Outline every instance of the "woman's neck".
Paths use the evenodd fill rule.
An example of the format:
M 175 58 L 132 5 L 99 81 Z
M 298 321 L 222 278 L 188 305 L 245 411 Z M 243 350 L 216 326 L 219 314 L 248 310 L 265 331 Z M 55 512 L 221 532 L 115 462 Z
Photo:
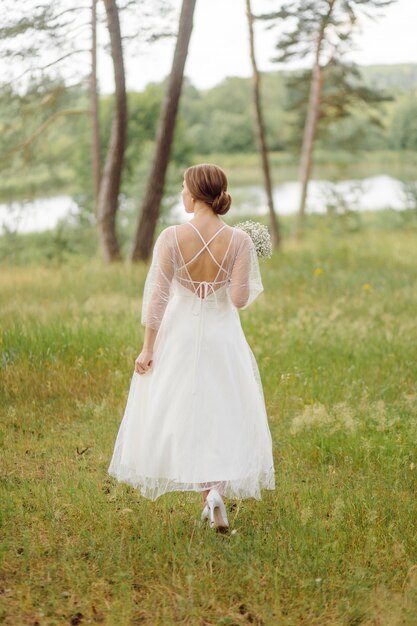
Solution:
M 208 204 L 198 201 L 194 204 L 194 215 L 193 220 L 199 223 L 207 223 L 216 221 L 217 222 L 223 222 L 220 218 L 212 209 Z

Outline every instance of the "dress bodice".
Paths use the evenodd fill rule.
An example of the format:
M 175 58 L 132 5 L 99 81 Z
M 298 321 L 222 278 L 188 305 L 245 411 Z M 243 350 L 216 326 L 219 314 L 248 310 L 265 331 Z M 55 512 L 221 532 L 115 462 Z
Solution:
M 198 374 L 198 363 L 200 355 L 203 335 L 205 312 L 207 308 L 217 308 L 227 301 L 227 296 L 226 287 L 228 279 L 228 273 L 224 266 L 225 260 L 228 254 L 233 238 L 235 231 L 233 230 L 225 253 L 221 263 L 218 262 L 209 247 L 210 244 L 216 237 L 227 225 L 225 224 L 219 229 L 214 234 L 207 242 L 195 225 L 190 222 L 188 223 L 196 231 L 203 243 L 203 245 L 189 261 L 185 262 L 180 249 L 175 230 L 176 242 L 180 256 L 182 261 L 176 269 L 175 275 L 176 281 L 176 290 L 180 297 L 191 297 L 193 300 L 191 307 L 192 314 L 199 316 L 194 354 L 194 365 L 193 369 L 194 375 L 192 395 L 195 395 L 197 386 Z M 213 280 L 197 280 L 193 279 L 187 267 L 198 258 L 206 249 L 209 254 L 218 268 L 217 274 Z
M 249 235 L 241 229 L 224 224 L 206 241 L 200 231 L 192 222 L 187 222 L 191 235 L 184 240 L 180 237 L 180 244 L 177 235 L 177 225 L 169 226 L 162 231 L 155 242 L 152 260 L 145 282 L 142 306 L 142 324 L 158 330 L 168 303 L 175 293 L 191 297 L 193 301 L 193 313 L 200 315 L 204 302 L 206 308 L 218 307 L 219 302 L 227 302 L 236 308 L 245 309 L 263 289 L 255 246 Z M 223 232 L 223 237 L 210 248 L 211 243 Z M 184 260 L 186 255 L 185 250 L 192 253 L 190 260 Z M 197 239 L 191 228 L 198 235 Z M 230 231 L 230 237 L 225 236 Z

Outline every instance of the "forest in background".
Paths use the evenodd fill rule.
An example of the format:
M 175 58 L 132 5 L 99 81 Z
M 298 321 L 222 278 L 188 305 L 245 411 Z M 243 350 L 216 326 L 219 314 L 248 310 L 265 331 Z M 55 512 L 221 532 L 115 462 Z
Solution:
M 227 77 L 212 89 L 198 90 L 184 75 L 197 0 L 183 0 L 177 22 L 173 18 L 173 6 L 163 2 L 139 5 L 133 0 L 92 0 L 88 6 L 71 6 L 67 0 L 54 4 L 29 4 L 25 15 L 9 1 L 10 10 L 0 33 L 0 49 L 3 60 L 10 60 L 10 72 L 5 71 L 0 88 L 0 112 L 2 116 L 0 201 L 4 203 L 2 225 L 11 250 L 19 219 L 30 212 L 33 199 L 55 198 L 59 195 L 74 206 L 73 215 L 63 219 L 64 226 L 95 227 L 105 263 L 127 258 L 148 261 L 158 227 L 170 217 L 171 208 L 177 204 L 184 168 L 199 161 L 214 162 L 228 170 L 230 189 L 243 195 L 250 184 L 263 188 L 268 214 L 268 226 L 273 248 L 280 248 L 282 233 L 274 198 L 274 184 L 284 181 L 299 181 L 298 205 L 291 235 L 299 240 L 305 227 L 309 183 L 314 176 L 329 181 L 363 179 L 376 174 L 390 174 L 400 180 L 407 200 L 402 208 L 414 210 L 417 200 L 414 166 L 416 151 L 416 67 L 412 65 L 362 68 L 348 58 L 363 18 L 380 18 L 383 10 L 396 0 L 333 0 L 284 2 L 271 12 L 260 14 L 252 0 L 245 0 L 251 78 Z M 148 45 L 162 37 L 175 37 L 171 69 L 164 81 L 149 84 L 142 92 L 127 91 L 126 59 L 136 58 L 132 47 L 140 41 Z M 279 29 L 272 60 L 283 68 L 288 61 L 303 61 L 303 70 L 260 73 L 257 62 L 257 23 L 268 29 Z M 111 61 L 115 93 L 102 95 L 96 69 L 103 52 Z M 351 210 L 350 201 L 337 192 L 330 209 L 324 203 L 322 208 L 338 217 Z M 122 252 L 123 238 L 131 239 L 131 250 Z M 258 199 L 250 212 L 257 214 L 262 201 Z
M 1 164 L 0 200 L 4 202 L 50 195 L 63 191 L 72 195 L 88 212 L 92 205 L 89 100 L 88 91 L 79 88 L 67 89 L 59 80 L 54 86 L 48 81 L 43 90 L 37 85 L 10 105 L 10 99 L 3 96 L 0 102 L 3 131 L 0 140 L 0 152 L 4 155 Z M 227 166 L 240 162 L 247 178 L 247 166 L 259 169 L 257 158 L 250 158 L 257 153 L 251 97 L 251 78 L 230 77 L 208 90 L 199 90 L 185 79 L 183 86 L 165 195 L 169 196 L 177 189 L 183 169 L 193 162 L 219 160 Z M 349 117 L 334 121 L 317 140 L 318 163 L 350 163 L 353 153 L 355 162 L 363 160 L 363 176 L 367 175 L 367 157 L 361 157 L 362 152 L 375 152 L 374 159 L 381 162 L 381 155 L 376 153 L 417 151 L 417 64 L 360 67 L 364 83 L 383 92 L 391 99 L 379 104 L 370 125 L 364 107 L 358 106 Z M 154 145 L 161 104 L 166 86 L 165 82 L 149 84 L 142 92 L 128 92 L 128 131 L 122 191 L 128 199 L 141 197 Z M 293 110 L 292 103 L 298 90 L 287 86 L 288 79 L 297 76 L 297 72 L 279 71 L 262 74 L 262 97 L 268 147 L 277 165 L 296 165 L 302 137 L 302 116 Z M 81 113 L 58 119 L 24 149 L 16 153 L 12 147 L 22 144 L 50 113 L 50 92 L 54 96 L 53 113 L 70 109 Z M 111 122 L 113 95 L 101 95 L 100 100 L 101 147 L 108 145 Z M 384 154 L 385 173 L 390 173 L 392 162 L 400 159 Z M 20 116 L 21 122 L 18 126 L 12 122 Z M 253 172 L 252 179 L 257 180 L 257 174 Z

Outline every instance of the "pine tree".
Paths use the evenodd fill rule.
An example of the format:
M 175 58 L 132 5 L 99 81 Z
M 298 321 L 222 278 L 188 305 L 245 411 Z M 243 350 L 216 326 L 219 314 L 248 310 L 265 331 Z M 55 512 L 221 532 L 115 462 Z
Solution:
M 297 0 L 295 2 L 285 3 L 279 11 L 261 15 L 260 19 L 271 21 L 289 26 L 276 45 L 277 55 L 274 60 L 279 63 L 297 59 L 311 59 L 311 69 L 308 76 L 310 82 L 307 109 L 304 124 L 300 170 L 301 194 L 294 233 L 295 238 L 300 238 L 304 220 L 307 195 L 313 160 L 313 153 L 319 121 L 349 114 L 349 110 L 353 99 L 359 99 L 366 103 L 381 101 L 383 96 L 358 84 L 358 75 L 355 65 L 345 61 L 346 53 L 351 49 L 354 35 L 357 31 L 359 18 L 364 15 L 373 15 L 376 10 L 392 4 L 393 0 Z M 333 77 L 335 88 L 331 95 L 323 99 L 325 80 Z

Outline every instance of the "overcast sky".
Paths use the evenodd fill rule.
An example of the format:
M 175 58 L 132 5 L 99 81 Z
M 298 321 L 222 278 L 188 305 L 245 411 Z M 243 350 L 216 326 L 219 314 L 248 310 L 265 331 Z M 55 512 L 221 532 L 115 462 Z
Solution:
M 245 14 L 245 0 L 197 0 L 193 29 L 185 73 L 196 87 L 203 89 L 212 87 L 227 76 L 250 76 L 247 26 Z M 352 51 L 351 58 L 360 64 L 387 64 L 412 62 L 417 63 L 417 0 L 398 0 L 393 5 L 383 10 L 383 16 L 376 22 L 367 21 L 363 25 L 363 32 L 356 39 L 357 51 Z M 160 81 L 169 73 L 175 40 L 161 40 L 149 46 L 138 57 L 126 59 L 127 85 L 129 90 L 141 90 L 150 82 Z M 270 59 L 274 52 L 274 44 L 277 38 L 277 31 L 266 31 L 263 25 L 259 23 L 256 29 L 256 48 L 259 68 L 263 71 L 294 67 L 294 65 L 279 65 L 271 63 Z M 112 68 L 109 59 L 102 56 L 100 60 L 99 75 L 101 92 L 113 92 Z M 281 3 L 276 0 L 252 0 L 252 10 L 256 13 L 277 8 Z M 175 5 L 179 12 L 180 0 L 174 0 Z

